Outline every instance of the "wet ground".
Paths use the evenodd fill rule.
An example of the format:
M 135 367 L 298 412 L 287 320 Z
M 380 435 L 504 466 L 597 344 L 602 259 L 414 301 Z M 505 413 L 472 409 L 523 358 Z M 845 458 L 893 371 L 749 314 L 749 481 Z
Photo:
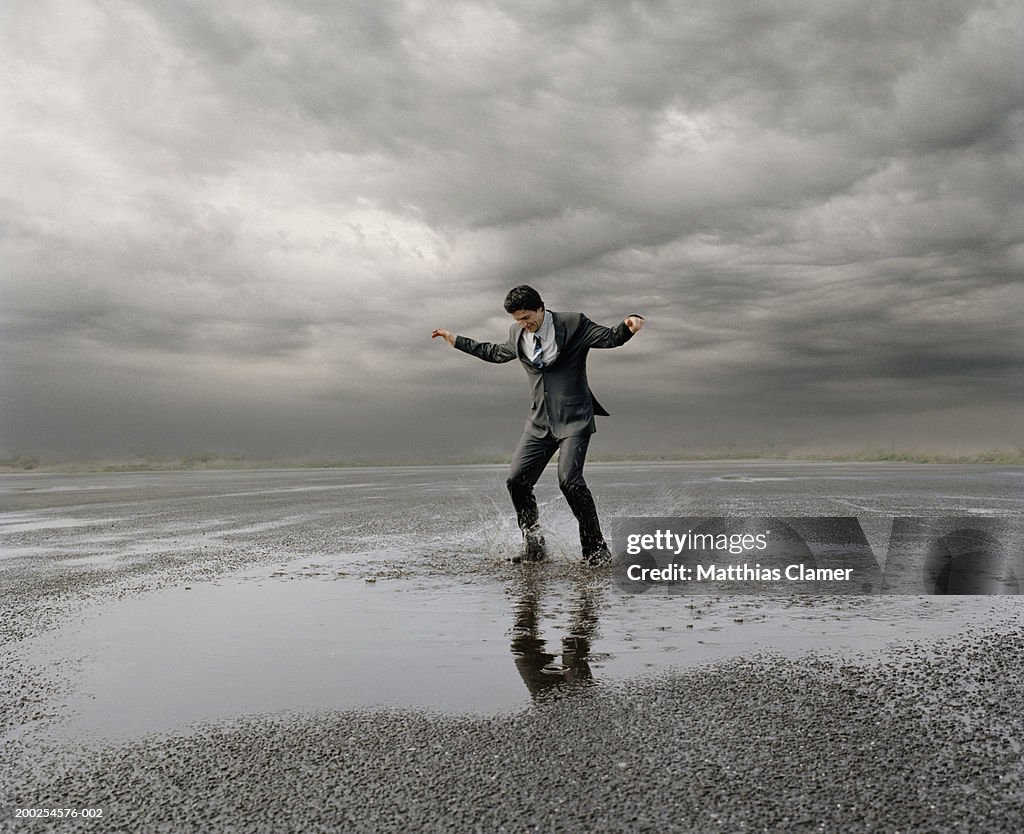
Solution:
M 3 794 L 7 810 L 46 802 L 108 805 L 106 821 L 51 820 L 54 831 L 82 824 L 100 830 L 400 830 L 416 818 L 430 830 L 553 830 L 637 830 L 819 830 L 823 820 L 848 822 L 859 830 L 936 830 L 937 814 L 955 828 L 957 814 L 975 830 L 1017 830 L 1020 810 L 1019 720 L 1006 707 L 1020 701 L 1021 618 L 1018 597 L 710 596 L 623 592 L 609 571 L 578 567 L 574 524 L 551 476 L 537 490 L 553 560 L 526 568 L 505 564 L 517 538 L 500 467 L 475 467 L 1 476 L 0 588 L 2 592 L 4 756 L 13 778 Z M 1024 470 L 1018 467 L 733 463 L 587 465 L 603 516 L 857 516 L 875 553 L 885 554 L 893 516 L 1007 517 L 1024 510 Z M 947 774 L 959 775 L 957 751 L 974 757 L 948 797 L 902 796 L 887 818 L 855 781 L 892 769 L 928 783 L 939 758 Z M 275 753 L 247 778 L 273 785 L 282 756 L 302 759 L 320 798 L 289 806 L 285 793 L 266 798 L 259 814 L 238 773 L 253 745 Z M 812 773 L 858 801 L 823 806 L 821 788 L 793 761 L 793 779 L 756 797 L 786 744 L 813 750 L 804 734 L 826 740 Z M 669 765 L 686 785 L 678 801 L 645 806 L 639 795 L 664 782 Z M 212 804 L 208 768 L 238 782 L 237 795 Z M 570 814 L 550 792 L 555 786 L 587 795 L 587 805 Z M 419 761 L 420 777 L 385 776 L 385 793 L 362 783 L 373 774 L 402 773 Z M 611 770 L 587 778 L 585 748 Z M 0 824 L 44 831 L 46 821 L 12 818 Z M 743 726 L 760 728 L 761 746 L 750 748 Z M 136 769 L 142 782 L 102 775 Z M 833 766 L 854 756 L 856 777 Z M 620 785 L 614 802 L 601 791 L 609 780 Z M 934 705 L 944 697 L 958 705 L 946 713 Z M 786 802 L 800 811 L 783 826 Z M 391 808 L 386 796 L 404 796 L 402 808 Z M 550 750 L 536 735 L 551 732 Z

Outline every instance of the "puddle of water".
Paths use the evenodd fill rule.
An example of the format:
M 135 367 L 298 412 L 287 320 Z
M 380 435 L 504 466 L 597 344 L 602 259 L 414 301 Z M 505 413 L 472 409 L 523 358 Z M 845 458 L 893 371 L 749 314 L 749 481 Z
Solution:
M 970 624 L 993 624 L 1016 615 L 1013 598 L 867 597 L 806 600 L 623 595 L 605 581 L 553 575 L 520 576 L 506 585 L 439 578 L 366 581 L 362 578 L 272 574 L 269 570 L 210 584 L 172 588 L 106 603 L 84 620 L 20 646 L 29 663 L 45 668 L 71 661 L 70 694 L 65 701 L 66 721 L 54 731 L 63 737 L 116 739 L 183 729 L 192 723 L 279 711 L 379 707 L 415 707 L 452 712 L 495 713 L 524 708 L 534 700 L 647 674 L 763 652 L 793 654 L 805 651 L 871 652 L 895 641 L 957 634 Z

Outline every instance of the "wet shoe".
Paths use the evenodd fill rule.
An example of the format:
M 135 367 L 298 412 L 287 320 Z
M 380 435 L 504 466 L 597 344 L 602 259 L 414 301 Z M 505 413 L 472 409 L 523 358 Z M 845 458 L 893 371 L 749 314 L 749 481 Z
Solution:
M 510 558 L 510 562 L 514 564 L 537 562 L 543 562 L 547 557 L 544 538 L 541 536 L 530 536 L 524 541 L 518 554 Z
M 601 566 L 610 564 L 613 558 L 606 543 L 602 543 L 598 549 L 584 555 L 583 560 L 584 564 L 591 566 Z

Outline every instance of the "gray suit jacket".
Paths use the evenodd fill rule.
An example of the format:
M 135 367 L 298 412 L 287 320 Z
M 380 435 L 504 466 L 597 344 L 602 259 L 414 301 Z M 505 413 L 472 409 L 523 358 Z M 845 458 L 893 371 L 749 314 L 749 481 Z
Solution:
M 552 317 L 559 356 L 550 365 L 538 371 L 520 350 L 521 327 L 517 324 L 511 325 L 508 341 L 504 343 L 477 342 L 461 335 L 456 337 L 455 348 L 489 362 L 504 363 L 518 358 L 529 376 L 532 392 L 531 408 L 524 430 L 537 437 L 544 437 L 549 430 L 557 438 L 594 433 L 596 429 L 594 415 L 608 416 L 608 412 L 596 401 L 588 385 L 586 370 L 586 360 L 589 349 L 619 347 L 634 336 L 624 322 L 612 329 L 596 324 L 580 313 L 545 312 Z

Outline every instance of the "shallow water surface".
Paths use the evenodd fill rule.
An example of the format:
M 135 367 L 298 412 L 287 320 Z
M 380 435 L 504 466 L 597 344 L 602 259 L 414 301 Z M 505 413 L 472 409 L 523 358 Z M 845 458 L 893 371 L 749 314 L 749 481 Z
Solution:
M 502 583 L 404 579 L 374 581 L 254 573 L 213 584 L 174 587 L 106 604 L 79 623 L 36 640 L 30 650 L 32 663 L 43 666 L 71 658 L 74 684 L 67 700 L 62 734 L 118 737 L 179 729 L 191 723 L 256 713 L 329 708 L 406 706 L 453 712 L 492 713 L 517 709 L 588 686 L 610 684 L 654 672 L 767 653 L 791 655 L 810 650 L 842 654 L 869 653 L 894 642 L 928 639 L 1014 618 L 1018 607 L 1015 598 L 916 597 L 795 599 L 621 594 L 606 581 L 567 577 L 557 569 L 531 568 L 531 575 Z

